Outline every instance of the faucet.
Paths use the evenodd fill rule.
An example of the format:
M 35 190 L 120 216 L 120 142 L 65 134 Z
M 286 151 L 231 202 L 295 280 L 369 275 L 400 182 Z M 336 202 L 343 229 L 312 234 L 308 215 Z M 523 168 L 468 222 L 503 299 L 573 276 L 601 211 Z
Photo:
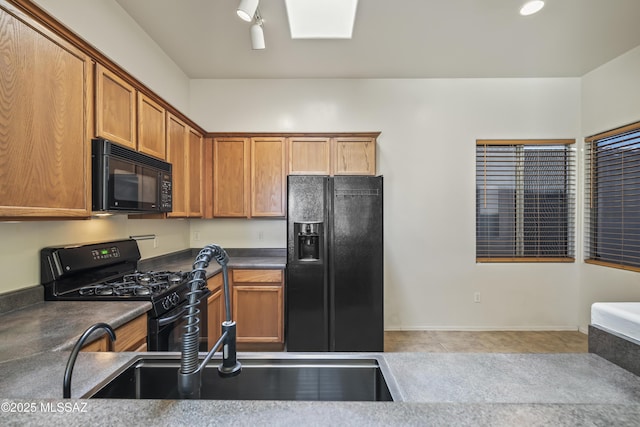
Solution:
M 187 322 L 183 336 L 180 367 L 178 371 L 178 391 L 181 398 L 189 398 L 196 399 L 200 397 L 201 377 L 202 370 L 208 363 L 217 349 L 222 345 L 223 362 L 218 366 L 218 372 L 221 377 L 232 377 L 238 375 L 241 371 L 241 363 L 236 360 L 236 324 L 231 318 L 227 265 L 229 260 L 228 253 L 221 247 L 212 243 L 204 247 L 197 256 L 193 265 L 192 277 L 188 285 L 190 289 L 187 295 L 188 299 L 188 311 L 184 317 Z M 199 326 L 199 296 L 202 288 L 206 287 L 206 268 L 213 257 L 222 268 L 223 280 L 223 291 L 225 302 L 225 319 L 222 323 L 222 334 L 201 363 L 198 364 Z
M 75 364 L 76 359 L 87 338 L 96 330 L 102 328 L 107 332 L 112 342 L 116 340 L 115 332 L 110 325 L 103 323 L 96 323 L 88 328 L 77 341 L 73 348 L 67 363 L 63 381 L 63 398 L 70 398 L 71 392 L 70 393 L 72 372 Z

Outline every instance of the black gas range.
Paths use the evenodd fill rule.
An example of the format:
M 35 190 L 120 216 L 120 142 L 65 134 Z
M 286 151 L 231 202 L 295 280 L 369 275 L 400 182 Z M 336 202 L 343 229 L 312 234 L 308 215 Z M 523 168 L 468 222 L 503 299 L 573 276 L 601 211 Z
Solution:
M 149 351 L 179 351 L 183 322 L 191 272 L 173 271 L 139 271 L 137 267 L 141 257 L 137 243 L 134 239 L 48 247 L 41 249 L 41 281 L 45 291 L 45 300 L 54 301 L 150 301 L 153 309 L 148 313 L 148 338 L 147 347 Z M 207 345 L 206 317 L 208 289 L 200 289 L 200 307 L 201 350 L 205 352 Z

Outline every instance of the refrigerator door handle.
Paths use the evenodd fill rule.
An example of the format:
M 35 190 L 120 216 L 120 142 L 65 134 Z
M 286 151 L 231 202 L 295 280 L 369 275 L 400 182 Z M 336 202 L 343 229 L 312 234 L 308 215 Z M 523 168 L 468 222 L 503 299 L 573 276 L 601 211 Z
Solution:
M 332 223 L 333 215 L 333 195 L 334 191 L 332 179 L 326 177 L 324 188 L 325 213 L 324 221 L 326 225 L 325 232 L 324 253 L 326 262 L 325 263 L 325 315 L 328 320 L 326 326 L 327 330 L 326 335 L 328 339 L 328 351 L 335 351 L 334 327 L 335 329 L 335 307 L 333 303 L 334 288 L 333 269 L 331 268 L 334 264 L 333 253 L 331 249 L 334 237 L 334 224 Z

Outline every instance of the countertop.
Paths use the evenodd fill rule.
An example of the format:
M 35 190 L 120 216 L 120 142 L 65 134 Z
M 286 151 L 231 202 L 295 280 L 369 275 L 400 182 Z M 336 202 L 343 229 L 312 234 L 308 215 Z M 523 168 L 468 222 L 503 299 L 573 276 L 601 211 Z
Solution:
M 399 391 L 399 402 L 298 402 L 276 401 L 181 401 L 97 399 L 93 400 L 77 399 L 138 354 L 134 353 L 81 353 L 77 361 L 72 383 L 72 400 L 61 400 L 63 374 L 68 352 L 47 352 L 0 364 L 0 392 L 2 408 L 0 425 L 151 425 L 301 425 L 438 425 L 494 425 L 498 426 L 543 425 L 596 425 L 637 426 L 640 421 L 640 378 L 593 354 L 488 354 L 434 353 L 382 353 L 374 355 L 383 358 Z M 264 357 L 277 357 L 279 353 L 264 353 Z M 247 355 L 239 353 L 239 361 Z
M 640 425 L 640 378 L 594 354 L 543 354 L 377 353 L 389 369 L 390 381 L 395 381 L 397 387 L 396 402 L 298 402 L 276 401 L 168 401 L 152 400 L 78 399 L 141 353 L 81 353 L 78 357 L 72 381 L 72 400 L 62 400 L 62 380 L 70 349 L 86 327 L 97 321 L 106 321 L 116 327 L 149 310 L 150 304 L 143 302 L 41 302 L 0 316 L 0 424 L 9 426 L 38 425 L 179 425 L 368 425 L 491 425 L 504 426 L 527 425 Z M 284 256 L 255 257 L 230 253 L 230 268 L 285 268 Z M 191 268 L 193 252 L 172 258 L 147 262 L 143 269 L 187 270 Z M 220 266 L 210 264 L 207 275 L 215 274 Z M 263 353 L 267 357 L 279 357 L 284 353 Z M 250 355 L 240 352 L 239 360 Z

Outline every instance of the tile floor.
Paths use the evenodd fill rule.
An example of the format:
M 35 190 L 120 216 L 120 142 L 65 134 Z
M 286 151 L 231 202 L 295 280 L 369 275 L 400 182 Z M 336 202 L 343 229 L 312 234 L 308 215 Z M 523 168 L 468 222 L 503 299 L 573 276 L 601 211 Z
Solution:
M 578 331 L 458 331 L 385 331 L 385 352 L 428 352 L 483 353 L 584 353 L 588 352 L 588 336 Z

